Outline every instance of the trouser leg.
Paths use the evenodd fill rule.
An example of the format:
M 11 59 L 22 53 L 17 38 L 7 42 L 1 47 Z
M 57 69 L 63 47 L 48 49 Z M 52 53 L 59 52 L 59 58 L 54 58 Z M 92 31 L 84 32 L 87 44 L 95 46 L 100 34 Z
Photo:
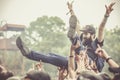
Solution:
M 54 56 L 53 52 L 51 56 L 51 54 L 47 55 L 42 54 L 44 53 L 40 53 L 33 51 L 31 51 L 26 57 L 32 60 L 38 61 L 42 60 L 42 62 L 51 64 L 55 66 L 62 67 L 66 67 L 67 69 L 68 65 L 68 59 L 62 56 L 58 55 L 55 54 Z

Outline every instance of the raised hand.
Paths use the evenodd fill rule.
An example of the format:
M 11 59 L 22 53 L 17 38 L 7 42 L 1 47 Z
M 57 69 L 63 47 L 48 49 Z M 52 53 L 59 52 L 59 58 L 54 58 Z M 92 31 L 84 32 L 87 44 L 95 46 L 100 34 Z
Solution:
M 111 3 L 111 4 L 107 6 L 108 5 L 105 5 L 106 9 L 106 15 L 109 16 L 109 14 L 113 11 L 113 7 L 115 4 L 115 2 Z
M 70 10 L 72 10 L 72 6 L 73 2 L 69 3 L 68 1 L 67 3 L 69 11 Z
M 58 76 L 59 79 L 57 80 L 64 80 L 65 78 L 66 76 L 67 78 L 68 73 L 66 69 L 64 68 L 58 67 L 59 77 Z
M 71 3 L 67 2 L 68 7 L 69 11 L 68 13 L 66 13 L 67 16 L 70 12 L 72 14 L 70 15 L 74 15 L 74 13 L 72 8 L 73 0 Z

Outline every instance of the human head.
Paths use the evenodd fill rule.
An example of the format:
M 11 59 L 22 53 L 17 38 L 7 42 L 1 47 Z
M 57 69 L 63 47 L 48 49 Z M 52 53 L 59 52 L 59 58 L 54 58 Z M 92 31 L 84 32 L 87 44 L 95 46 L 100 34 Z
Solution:
M 80 75 L 78 76 L 77 80 L 103 80 L 103 78 L 101 76 L 97 75 L 95 75 L 97 74 L 91 71 L 82 71 Z
M 83 32 L 81 38 L 82 38 L 83 44 L 90 44 L 88 43 L 94 40 L 96 31 L 94 27 L 92 26 L 94 25 L 86 25 L 83 29 L 79 30 Z
M 103 80 L 111 80 L 110 76 L 106 73 L 104 72 L 97 74 L 102 77 Z
M 35 70 L 31 70 L 33 71 L 29 71 L 26 75 L 24 79 L 27 80 L 51 80 L 50 76 L 48 76 L 50 75 L 44 72 L 42 72 Z
M 8 79 L 8 78 L 13 76 L 13 73 L 10 71 L 9 71 L 4 67 L 0 65 L 0 80 L 4 80 Z
M 23 79 L 17 76 L 13 76 L 7 79 L 8 80 L 23 80 Z
M 79 31 L 86 32 L 91 34 L 95 34 L 96 32 L 95 27 L 94 29 L 93 25 L 85 25 L 87 26 L 83 27 L 84 28 Z

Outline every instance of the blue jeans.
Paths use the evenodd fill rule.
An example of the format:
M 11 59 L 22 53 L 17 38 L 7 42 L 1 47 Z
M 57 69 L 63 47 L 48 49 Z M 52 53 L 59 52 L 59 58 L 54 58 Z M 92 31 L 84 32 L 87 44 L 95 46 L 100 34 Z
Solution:
M 26 57 L 32 60 L 39 61 L 41 60 L 42 62 L 51 64 L 55 66 L 61 67 L 68 68 L 68 61 L 67 57 L 62 57 L 64 56 L 57 55 L 53 53 L 49 53 L 48 55 L 44 55 L 44 53 L 40 53 L 39 51 L 39 53 L 34 51 L 32 51 L 27 55 L 26 56 Z

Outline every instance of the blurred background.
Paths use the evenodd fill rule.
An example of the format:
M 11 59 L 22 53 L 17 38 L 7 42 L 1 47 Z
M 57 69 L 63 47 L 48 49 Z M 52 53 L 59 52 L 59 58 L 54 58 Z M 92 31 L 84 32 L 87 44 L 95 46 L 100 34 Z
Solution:
M 28 59 L 22 56 L 15 43 L 16 37 L 20 35 L 27 46 L 31 49 L 37 51 L 42 52 L 45 54 L 52 52 L 63 56 L 67 56 L 69 53 L 70 42 L 68 38 L 67 39 L 68 22 L 70 15 L 66 15 L 66 14 L 69 10 L 67 8 L 67 4 L 66 6 L 67 1 L 72 1 L 70 0 L 0 0 L 0 64 L 4 65 L 6 67 L 14 72 L 15 74 L 20 75 L 26 73 L 29 69 L 33 67 L 33 65 L 37 62 Z M 105 5 L 107 5 L 111 3 L 111 2 L 115 2 L 117 3 L 113 6 L 114 10 L 111 14 L 106 25 L 105 32 L 105 36 L 104 47 L 105 49 L 119 65 L 120 63 L 120 42 L 119 44 L 120 38 L 120 9 L 120 1 L 118 0 L 99 0 L 101 1 L 93 0 L 74 0 L 73 7 L 75 13 L 79 20 L 82 27 L 86 25 L 86 24 L 90 24 L 94 25 L 97 29 L 101 21 L 104 16 L 105 10 Z M 47 64 L 44 63 L 44 67 L 45 71 L 49 73 L 50 75 L 54 77 L 58 74 L 56 74 L 57 71 L 57 67 Z M 108 70 L 108 65 L 105 65 L 104 70 L 104 71 L 109 73 L 111 75 Z

